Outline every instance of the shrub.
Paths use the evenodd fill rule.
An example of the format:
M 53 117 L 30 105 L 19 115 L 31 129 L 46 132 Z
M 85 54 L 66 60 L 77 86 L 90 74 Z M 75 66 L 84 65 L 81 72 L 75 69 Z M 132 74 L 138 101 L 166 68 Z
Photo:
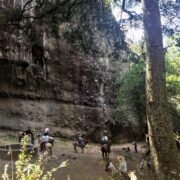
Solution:
M 45 166 L 47 162 L 48 158 L 45 158 L 45 155 L 40 155 L 38 159 L 34 163 L 30 163 L 32 162 L 32 155 L 28 155 L 26 152 L 27 140 L 27 136 L 25 136 L 22 140 L 22 145 L 18 159 L 15 163 L 15 172 L 12 172 L 12 176 L 10 179 L 10 175 L 8 173 L 8 164 L 5 165 L 3 174 L 2 175 L 2 179 L 4 180 L 8 180 L 12 179 L 13 180 L 13 176 L 17 178 L 14 179 L 21 180 L 40 180 L 38 179 L 47 180 L 51 180 L 53 176 L 53 173 L 57 171 L 59 169 L 67 166 L 68 165 L 68 161 L 66 161 L 62 162 L 59 166 L 50 170 L 46 172 L 45 171 Z

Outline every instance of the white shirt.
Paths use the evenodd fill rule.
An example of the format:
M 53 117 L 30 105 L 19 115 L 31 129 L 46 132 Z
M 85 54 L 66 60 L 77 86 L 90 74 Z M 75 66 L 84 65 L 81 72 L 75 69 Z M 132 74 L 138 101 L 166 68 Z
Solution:
M 108 141 L 108 137 L 107 136 L 103 136 L 102 139 L 102 141 Z
M 41 138 L 41 142 L 48 142 L 49 140 L 49 136 L 48 135 L 46 136 L 43 135 Z
M 127 165 L 126 161 L 123 161 L 119 162 L 118 166 L 118 170 L 121 172 L 127 172 Z

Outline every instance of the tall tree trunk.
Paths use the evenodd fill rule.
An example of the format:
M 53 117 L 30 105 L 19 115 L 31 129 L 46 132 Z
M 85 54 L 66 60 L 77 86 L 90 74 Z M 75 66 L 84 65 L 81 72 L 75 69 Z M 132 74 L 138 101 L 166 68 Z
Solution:
M 163 52 L 162 37 L 162 33 L 158 0 L 143 0 L 144 22 L 144 27 L 146 47 L 146 60 L 147 58 L 146 67 L 146 85 L 147 107 L 147 111 L 148 127 L 150 139 L 150 146 L 153 165 L 156 177 L 156 179 L 165 180 L 170 179 L 169 175 L 171 170 L 174 168 L 178 168 L 177 166 L 178 162 L 177 155 L 177 151 L 173 137 L 173 127 L 169 111 L 168 106 L 165 88 L 165 62 Z

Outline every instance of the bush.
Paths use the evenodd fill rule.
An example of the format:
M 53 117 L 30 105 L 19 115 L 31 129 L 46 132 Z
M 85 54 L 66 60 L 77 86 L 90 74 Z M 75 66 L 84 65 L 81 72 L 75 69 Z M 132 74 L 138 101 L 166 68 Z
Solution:
M 26 152 L 27 140 L 27 136 L 25 136 L 22 141 L 22 145 L 20 154 L 19 155 L 18 159 L 15 163 L 15 172 L 12 172 L 11 179 L 13 179 L 13 177 L 17 177 L 14 179 L 21 180 L 40 180 L 38 179 L 47 180 L 51 180 L 53 176 L 53 173 L 57 171 L 59 169 L 67 166 L 68 164 L 68 162 L 66 161 L 62 162 L 58 167 L 54 168 L 53 168 L 49 171 L 45 172 L 45 166 L 48 159 L 49 158 L 45 158 L 45 155 L 40 155 L 38 159 L 38 160 L 33 163 L 31 163 L 32 159 L 32 155 L 27 155 Z M 5 180 L 10 180 L 10 176 L 8 173 L 8 164 L 6 164 L 4 168 L 4 171 L 2 175 L 2 179 Z

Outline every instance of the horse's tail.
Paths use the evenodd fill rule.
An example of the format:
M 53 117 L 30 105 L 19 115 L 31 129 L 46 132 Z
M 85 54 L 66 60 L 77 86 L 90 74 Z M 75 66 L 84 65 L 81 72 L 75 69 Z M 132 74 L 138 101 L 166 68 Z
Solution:
M 101 150 L 105 152 L 106 152 L 108 148 L 107 149 L 107 144 L 102 144 L 101 146 Z
M 110 153 L 111 151 L 111 145 L 109 144 L 103 144 L 101 147 L 101 151 Z
M 73 142 L 74 151 L 77 152 L 77 149 L 76 149 L 78 145 L 78 142 L 76 141 Z

